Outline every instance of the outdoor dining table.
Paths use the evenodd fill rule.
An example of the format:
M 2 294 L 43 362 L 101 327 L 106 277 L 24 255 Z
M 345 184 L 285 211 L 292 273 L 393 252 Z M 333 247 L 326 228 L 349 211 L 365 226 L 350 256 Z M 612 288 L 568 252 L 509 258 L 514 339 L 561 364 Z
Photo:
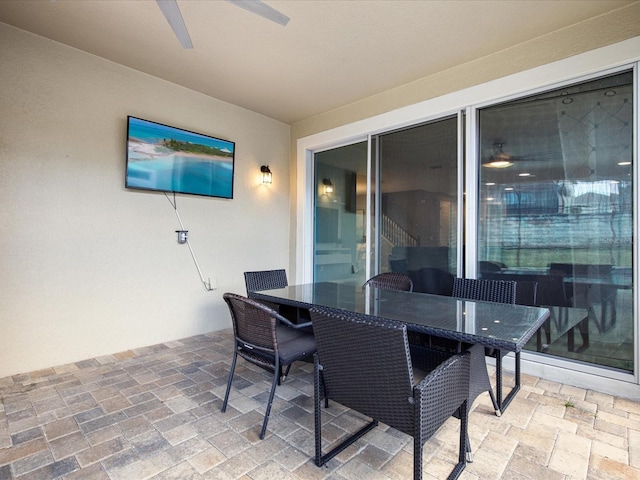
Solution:
M 251 292 L 249 297 L 301 309 L 312 309 L 315 305 L 368 315 L 372 317 L 403 322 L 409 332 L 448 339 L 470 345 L 478 344 L 513 352 L 518 356 L 528 341 L 544 323 L 551 313 L 545 308 L 477 301 L 463 300 L 451 297 L 411 292 L 393 291 L 336 282 L 321 282 L 288 286 L 283 288 Z M 496 398 L 501 412 L 507 407 L 520 388 L 520 361 L 515 361 L 515 385 L 503 401 L 501 384 L 497 383 Z

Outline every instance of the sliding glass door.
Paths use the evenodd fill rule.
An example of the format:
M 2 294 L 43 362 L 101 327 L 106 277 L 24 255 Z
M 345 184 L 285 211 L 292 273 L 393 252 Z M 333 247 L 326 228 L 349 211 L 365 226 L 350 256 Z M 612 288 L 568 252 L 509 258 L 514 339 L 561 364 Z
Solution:
M 633 232 L 633 71 L 629 71 L 480 109 L 478 115 L 480 150 L 478 217 L 478 272 L 483 277 L 535 281 L 538 285 L 538 303 L 551 307 L 553 314 L 540 343 L 528 346 L 533 350 L 632 372 L 634 360 L 634 330 L 632 256 Z
M 393 271 L 406 273 L 413 279 L 414 291 L 437 293 L 430 290 L 436 276 L 456 275 L 458 248 L 458 120 L 456 116 L 374 137 L 376 157 L 375 171 L 379 173 L 379 214 L 376 219 L 377 230 L 374 237 L 377 243 L 378 272 Z
M 409 274 L 414 282 L 414 291 L 426 292 L 434 269 L 446 275 L 455 275 L 457 271 L 458 241 L 458 156 L 458 117 L 451 117 L 433 122 L 371 137 L 371 171 L 369 188 L 367 192 L 367 141 L 314 153 L 315 177 L 315 207 L 314 281 L 336 281 L 363 284 L 367 279 L 367 225 L 370 229 L 369 276 L 382 272 L 395 271 Z M 371 200 L 367 208 L 367 193 Z
M 314 236 L 314 282 L 331 281 L 358 284 L 363 284 L 366 280 L 366 203 L 367 141 L 316 153 L 314 157 L 315 175 Z

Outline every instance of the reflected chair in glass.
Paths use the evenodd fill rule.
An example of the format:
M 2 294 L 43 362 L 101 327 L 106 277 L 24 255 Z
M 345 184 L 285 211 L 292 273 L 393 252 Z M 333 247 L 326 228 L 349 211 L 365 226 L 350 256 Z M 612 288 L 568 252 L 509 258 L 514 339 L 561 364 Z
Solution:
M 567 302 L 564 289 L 563 280 L 559 275 L 551 275 L 520 273 L 490 273 L 482 275 L 484 279 L 517 281 L 516 299 L 515 303 L 520 305 L 537 306 L 543 306 L 549 308 L 550 316 L 536 334 L 537 343 L 536 347 L 537 351 L 544 351 L 551 342 L 551 322 L 553 321 L 558 332 L 561 330 L 561 324 L 565 322 Z M 546 343 L 542 343 L 542 334 L 543 330 L 546 337 Z M 558 316 L 555 315 L 554 306 L 559 308 Z
M 316 351 L 316 344 L 313 334 L 301 329 L 309 324 L 295 325 L 272 309 L 259 302 L 231 293 L 225 293 L 223 297 L 229 308 L 232 320 L 234 332 L 234 353 L 221 412 L 225 412 L 227 406 L 230 393 L 238 355 L 254 365 L 273 373 L 273 377 L 260 438 L 264 439 L 276 386 L 286 379 L 292 364 L 296 361 L 310 358 Z M 286 372 L 281 372 L 286 366 Z
M 501 271 L 502 269 L 507 268 L 507 265 L 501 262 L 493 261 L 479 261 L 478 264 L 480 274 L 483 275 L 487 273 L 496 273 Z
M 399 273 L 408 274 L 408 264 L 407 259 L 403 258 L 398 259 L 389 259 L 389 265 L 390 271 Z
M 383 272 L 371 278 L 365 282 L 364 287 L 368 286 L 388 290 L 406 291 L 411 292 L 413 291 L 413 283 L 410 277 L 405 274 L 397 272 Z
M 454 280 L 453 292 L 452 296 L 457 298 L 511 304 L 515 304 L 517 288 L 517 282 L 500 280 L 459 278 L 457 276 Z M 496 359 L 496 387 L 495 398 L 491 389 L 489 392 L 495 407 L 497 404 L 496 415 L 501 415 L 502 411 L 507 407 L 513 397 L 509 395 L 503 402 L 502 395 L 502 360 L 506 353 L 500 349 L 494 348 L 490 349 L 485 349 L 485 354 Z M 520 352 L 515 352 L 515 370 L 516 384 L 514 393 L 519 390 L 520 384 Z
M 564 277 L 561 275 L 551 274 L 549 275 L 535 275 L 534 277 L 538 285 L 538 290 L 537 301 L 538 305 L 549 308 L 550 312 L 550 316 L 544 324 L 544 328 L 546 336 L 546 345 L 538 345 L 538 351 L 544 351 L 551 343 L 551 322 L 555 324 L 556 332 L 559 335 L 568 329 L 568 346 L 570 351 L 572 351 L 574 342 L 574 326 L 569 327 L 569 307 L 571 307 L 571 302 L 566 293 Z M 582 335 L 584 344 L 588 345 L 588 338 L 583 331 Z M 558 312 L 556 316 L 556 308 Z
M 416 291 L 422 293 L 434 294 L 438 295 L 451 296 L 453 289 L 454 275 L 447 271 L 438 268 L 428 267 L 420 269 L 417 273 L 418 278 Z
M 467 465 L 465 456 L 467 433 L 470 359 L 468 352 L 450 355 L 433 349 L 431 363 L 433 367 L 421 380 L 412 360 L 406 326 L 398 322 L 372 319 L 368 316 L 321 307 L 313 307 L 311 313 L 318 350 L 315 359 L 314 378 L 315 464 L 320 467 L 377 426 L 381 422 L 414 438 L 414 479 L 422 478 L 422 455 L 424 443 L 455 413 L 460 419 L 458 462 L 449 476 L 450 480 L 457 478 Z M 326 454 L 322 454 L 322 397 L 326 405 L 331 400 L 371 418 L 370 422 L 329 450 Z
M 245 283 L 247 294 L 250 298 L 252 292 L 282 288 L 289 286 L 285 269 L 273 269 L 275 270 L 253 271 L 244 272 Z M 295 323 L 305 323 L 310 321 L 308 310 L 264 301 L 259 301 L 277 311 L 286 318 Z
M 611 280 L 611 274 L 613 270 L 613 264 L 584 264 L 562 263 L 550 263 L 549 268 L 549 274 L 559 274 L 565 276 L 566 291 L 572 307 L 587 310 L 587 315 L 581 323 L 581 332 L 588 334 L 588 319 L 593 319 L 599 333 L 605 333 L 616 323 L 617 311 L 616 312 L 617 290 Z M 599 319 L 594 307 L 600 303 L 601 308 L 601 315 Z

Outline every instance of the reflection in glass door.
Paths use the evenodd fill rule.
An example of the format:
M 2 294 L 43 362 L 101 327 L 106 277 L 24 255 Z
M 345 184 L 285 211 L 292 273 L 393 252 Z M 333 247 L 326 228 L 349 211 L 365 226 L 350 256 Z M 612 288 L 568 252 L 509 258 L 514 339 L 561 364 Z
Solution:
M 458 221 L 458 120 L 456 116 L 426 124 L 373 137 L 376 141 L 380 192 L 379 200 L 380 212 L 376 220 L 377 232 L 378 272 L 393 271 L 406 273 L 413 279 L 414 291 L 421 292 L 447 294 L 448 279 L 457 274 Z
M 543 333 L 541 343 L 531 342 L 528 349 L 630 372 L 634 370 L 634 327 L 632 267 L 633 223 L 633 72 L 629 71 L 481 109 L 478 114 L 480 145 L 480 181 L 478 211 L 478 272 L 481 277 L 538 282 L 538 303 L 551 308 L 552 316 Z
M 315 234 L 314 249 L 314 282 L 333 281 L 363 285 L 366 280 L 366 183 L 367 161 L 367 141 L 316 153 L 314 157 L 315 187 L 316 191 L 314 211 L 315 215 L 314 230 Z

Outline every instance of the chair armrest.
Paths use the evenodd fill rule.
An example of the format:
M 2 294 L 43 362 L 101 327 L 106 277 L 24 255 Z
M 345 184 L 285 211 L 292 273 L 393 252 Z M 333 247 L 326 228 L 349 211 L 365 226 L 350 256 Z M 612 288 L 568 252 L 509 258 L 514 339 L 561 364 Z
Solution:
M 469 351 L 455 354 L 446 359 L 430 372 L 425 377 L 421 382 L 414 386 L 414 390 L 421 392 L 426 391 L 430 386 L 433 388 L 436 382 L 449 379 L 454 384 L 468 384 L 469 380 L 470 358 L 471 355 Z
M 469 397 L 469 386 L 470 352 L 464 352 L 455 355 L 443 362 L 431 372 L 413 389 L 414 399 L 419 410 L 428 421 L 422 423 L 421 427 L 422 433 L 426 438 L 434 433 Z
M 308 321 L 303 323 L 295 324 L 288 322 L 288 326 L 295 329 L 299 329 L 312 326 L 312 321 Z
M 311 321 L 299 324 L 294 324 L 288 319 L 278 313 L 278 312 L 266 305 L 260 300 L 253 299 L 247 297 L 246 302 L 251 305 L 258 309 L 263 311 L 269 315 L 276 319 L 276 321 L 294 329 L 298 329 L 312 325 Z
M 311 326 L 312 322 L 310 321 L 298 324 L 296 324 L 292 322 L 288 319 L 281 315 L 275 312 L 270 312 L 279 322 L 289 327 L 297 330 L 302 328 Z

